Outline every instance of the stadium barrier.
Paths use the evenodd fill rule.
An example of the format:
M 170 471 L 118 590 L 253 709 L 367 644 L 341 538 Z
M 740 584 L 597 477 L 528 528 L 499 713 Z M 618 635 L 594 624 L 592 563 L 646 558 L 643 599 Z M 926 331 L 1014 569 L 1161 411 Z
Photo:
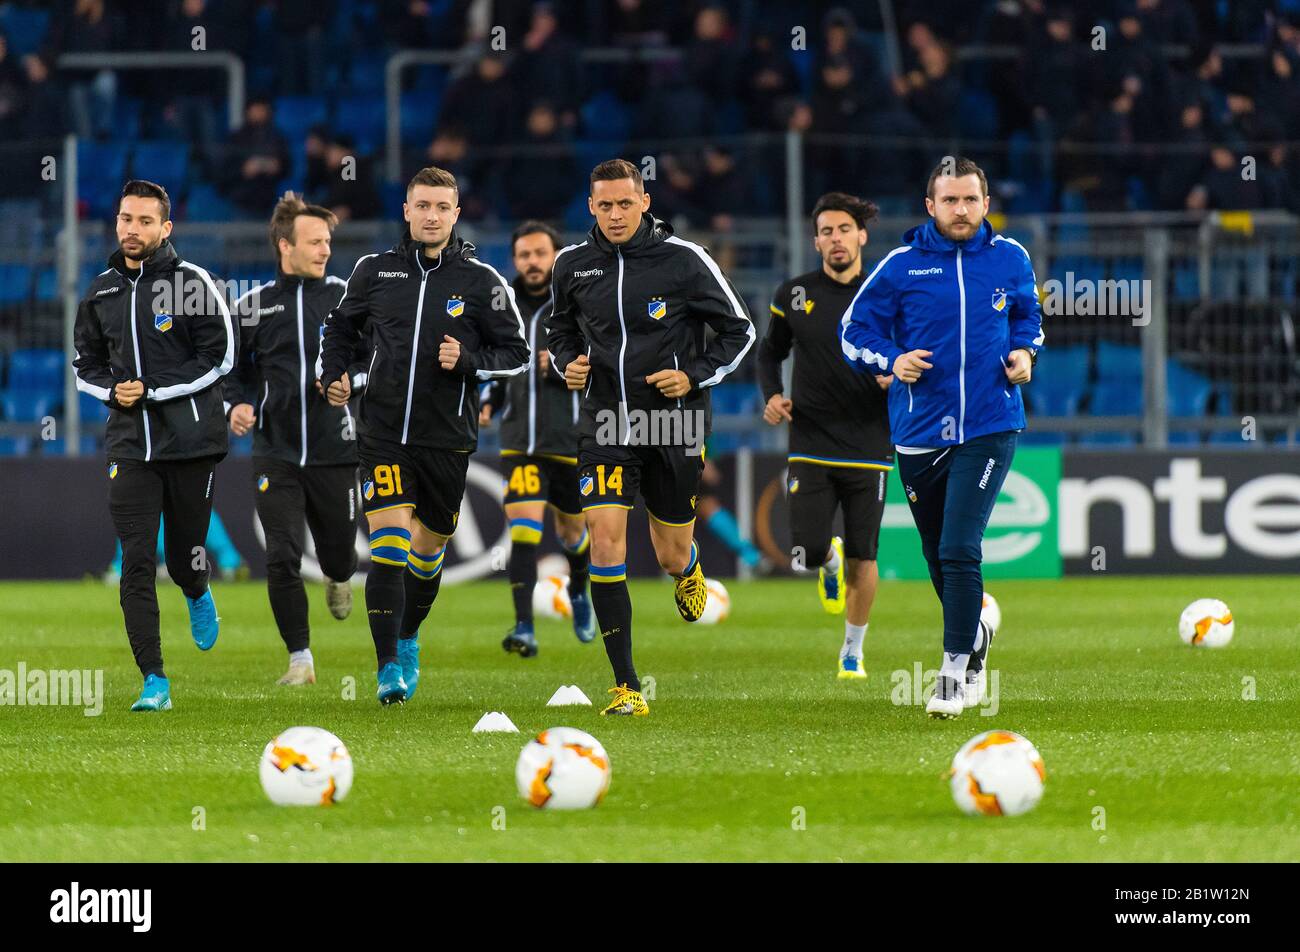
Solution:
M 1293 453 L 1273 449 L 1105 452 L 1021 446 L 993 514 L 984 543 L 984 576 L 989 579 L 1058 577 L 1062 575 L 1300 573 L 1300 478 Z M 41 540 L 38 546 L 0 549 L 0 578 L 77 578 L 103 574 L 113 556 L 114 538 L 108 512 L 105 464 L 101 460 L 0 459 L 0 533 L 4 538 Z M 716 461 L 722 479 L 709 489 L 721 504 L 733 509 L 778 574 L 790 571 L 784 455 L 744 451 Z M 447 556 L 448 583 L 503 573 L 510 539 L 500 503 L 502 484 L 493 454 L 477 454 L 472 460 L 462 514 Z M 218 466 L 214 507 L 254 576 L 263 573 L 263 542 L 254 507 L 254 462 L 249 458 L 231 457 Z M 896 472 L 890 473 L 879 558 L 882 579 L 928 579 L 911 516 Z M 709 575 L 732 577 L 740 570 L 736 560 L 701 522 L 695 531 Z M 639 515 L 633 513 L 628 569 L 633 576 L 660 576 Z M 356 542 L 364 571 L 369 549 L 361 532 Z M 319 579 L 309 543 L 304 573 Z M 78 500 L 79 506 L 52 505 L 51 500 Z M 558 551 L 548 535 L 541 551 Z

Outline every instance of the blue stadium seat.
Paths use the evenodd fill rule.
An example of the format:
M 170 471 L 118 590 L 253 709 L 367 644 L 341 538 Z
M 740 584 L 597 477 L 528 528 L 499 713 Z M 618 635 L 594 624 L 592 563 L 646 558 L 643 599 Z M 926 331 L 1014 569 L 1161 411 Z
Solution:
M 305 138 L 308 130 L 314 125 L 325 122 L 329 119 L 326 98 L 319 96 L 279 96 L 274 101 L 274 124 L 286 137 L 291 145 L 299 143 Z M 378 113 L 383 114 L 382 103 L 371 103 Z
M 7 456 L 24 456 L 30 453 L 32 445 L 31 437 L 18 437 L 0 436 L 0 457 Z
M 1173 298 L 1177 301 L 1199 301 L 1201 297 L 1199 278 L 1199 268 L 1196 262 L 1192 261 L 1176 262 L 1172 265 L 1173 279 Z
M 234 205 L 222 196 L 213 185 L 205 183 L 196 183 L 190 190 L 184 204 L 185 216 L 186 220 L 198 222 L 224 221 L 239 217 Z
M 1192 416 L 1203 417 L 1209 414 L 1213 385 L 1209 379 L 1185 366 L 1171 357 L 1166 364 L 1166 385 L 1168 396 L 1168 412 L 1170 416 Z M 1169 443 L 1192 444 L 1200 443 L 1200 434 L 1195 431 L 1170 432 Z
M 1100 380 L 1106 381 L 1123 379 L 1131 383 L 1136 383 L 1139 393 L 1143 374 L 1142 352 L 1140 346 L 1120 344 L 1102 340 L 1097 344 L 1097 372 Z
M 131 165 L 133 177 L 146 179 L 163 185 L 171 195 L 184 194 L 189 179 L 189 144 L 170 141 L 144 141 L 134 144 Z
M 62 392 L 65 358 L 61 349 L 18 349 L 10 355 L 7 388 L 11 390 L 28 389 Z
M 614 93 L 606 91 L 597 94 L 580 106 L 580 121 L 586 137 L 591 139 L 616 140 L 621 144 L 628 137 L 631 127 L 631 117 L 627 108 Z
M 0 29 L 6 37 L 8 46 L 8 55 L 11 60 L 17 60 L 25 55 L 37 52 L 45 41 L 51 16 L 51 10 L 22 6 L 12 3 L 5 3 L 0 9 Z
M 1034 413 L 1053 416 L 1071 416 L 1077 414 L 1087 388 L 1090 372 L 1090 353 L 1086 344 L 1060 348 L 1045 348 L 1039 356 L 1031 382 L 1024 390 Z
M 400 123 L 402 142 L 406 145 L 427 145 L 432 139 L 441 107 L 441 90 L 419 90 L 406 92 L 401 95 L 400 116 Z
M 58 299 L 58 276 L 57 269 L 53 266 L 38 268 L 35 275 L 35 297 L 38 302 L 50 302 Z
M 104 219 L 115 214 L 117 202 L 126 174 L 128 151 L 128 144 L 123 141 L 98 142 L 90 140 L 78 140 L 78 197 L 86 203 L 88 213 L 91 218 Z
M 14 246 L 27 246 L 41 241 L 39 234 L 34 234 L 32 229 L 39 229 L 46 218 L 42 213 L 41 204 L 38 199 L 8 199 L 0 202 L 0 244 Z
M 1143 401 L 1140 383 L 1136 384 L 1131 380 L 1101 379 L 1092 390 L 1089 403 L 1091 416 L 1115 416 L 1141 414 Z M 1113 432 L 1091 433 L 1081 435 L 1079 443 L 1091 445 L 1134 445 L 1137 441 L 1135 432 Z
M 85 423 L 99 423 L 106 422 L 111 411 L 105 404 L 86 393 L 78 391 L 78 399 L 81 421 Z
M 62 438 L 46 441 L 36 441 L 41 455 L 46 456 L 66 456 L 66 441 Z M 96 456 L 100 451 L 100 442 L 95 436 L 88 434 L 82 434 L 79 443 L 81 456 Z
M 363 155 L 372 155 L 384 141 L 385 133 L 385 110 L 377 107 L 376 97 L 372 96 L 348 96 L 337 101 L 335 124 L 336 131 L 347 133 L 355 139 L 358 152 Z
M 999 123 L 997 104 L 993 96 L 984 89 L 968 87 L 961 92 L 959 107 L 959 134 L 964 138 L 979 140 L 998 140 Z
M 19 390 L 9 389 L 4 392 L 0 399 L 4 412 L 4 418 L 9 421 L 20 422 L 39 422 L 47 416 L 57 416 L 62 404 L 62 392 L 47 390 Z
M 353 53 L 348 70 L 346 88 L 351 95 L 367 94 L 372 102 L 384 93 L 385 87 L 386 59 L 381 52 L 370 52 L 358 51 Z
M 0 264 L 0 305 L 28 302 L 32 294 L 34 281 L 34 273 L 31 266 L 24 264 Z

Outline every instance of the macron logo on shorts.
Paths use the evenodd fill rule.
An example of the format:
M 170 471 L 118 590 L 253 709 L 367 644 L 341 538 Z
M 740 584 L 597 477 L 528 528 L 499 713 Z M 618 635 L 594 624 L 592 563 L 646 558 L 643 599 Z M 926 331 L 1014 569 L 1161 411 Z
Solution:
M 996 460 L 993 458 L 989 458 L 985 470 L 979 483 L 979 487 L 982 491 L 986 488 L 991 474 L 996 464 Z

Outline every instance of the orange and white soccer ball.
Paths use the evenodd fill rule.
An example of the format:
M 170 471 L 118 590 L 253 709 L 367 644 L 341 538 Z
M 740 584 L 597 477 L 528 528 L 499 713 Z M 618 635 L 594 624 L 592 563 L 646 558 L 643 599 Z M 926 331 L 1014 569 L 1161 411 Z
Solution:
M 565 576 L 549 576 L 539 579 L 535 586 L 533 594 L 533 610 L 535 616 L 557 619 L 564 618 L 572 618 L 572 606 L 568 591 L 569 578 Z
M 270 801 L 281 806 L 305 806 L 328 805 L 343 800 L 350 790 L 353 780 L 353 762 L 347 748 L 337 736 L 321 728 L 299 725 L 286 730 L 266 745 L 259 766 L 261 784 Z
M 593 807 L 601 801 L 610 785 L 611 767 L 608 754 L 595 738 L 583 731 L 566 727 L 556 727 L 541 732 L 523 748 L 516 763 L 516 780 L 519 793 L 527 802 L 541 809 L 583 809 Z
M 1005 730 L 992 730 L 972 738 L 954 756 L 950 773 L 951 793 L 958 807 L 968 815 L 1013 816 L 1025 813 L 1034 808 L 1042 797 L 1046 777 L 1043 759 L 1032 743 L 1019 734 Z
M 998 602 L 991 594 L 983 592 L 980 619 L 996 632 L 1001 628 L 1002 614 Z
M 724 585 L 716 579 L 706 579 L 707 599 L 704 609 L 696 624 L 717 624 L 727 619 L 729 615 L 731 604 L 729 595 Z
M 1226 646 L 1232 640 L 1235 628 L 1232 613 L 1225 603 L 1217 599 L 1198 599 L 1185 608 L 1181 615 L 1179 623 L 1179 634 L 1184 643 L 1197 647 L 1217 648 Z

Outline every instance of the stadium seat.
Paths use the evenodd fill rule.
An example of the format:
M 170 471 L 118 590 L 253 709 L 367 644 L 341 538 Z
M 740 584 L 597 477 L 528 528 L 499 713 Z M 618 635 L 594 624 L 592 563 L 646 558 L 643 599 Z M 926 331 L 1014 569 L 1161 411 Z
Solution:
M 5 391 L 0 398 L 0 402 L 3 406 L 5 420 L 13 422 L 39 422 L 49 416 L 57 416 L 61 408 L 62 392 L 46 390 L 15 390 L 11 388 Z
M 34 273 L 32 268 L 25 264 L 0 264 L 0 305 L 20 303 L 29 301 L 32 294 L 34 282 Z
M 62 438 L 52 440 L 46 441 L 35 441 L 41 456 L 66 456 L 66 441 Z M 80 451 L 81 456 L 96 456 L 100 451 L 100 441 L 92 434 L 82 434 L 79 441 Z
M 131 168 L 133 177 L 157 182 L 165 187 L 170 195 L 184 195 L 188 183 L 190 150 L 188 144 L 166 141 L 144 141 L 135 143 L 132 153 Z
M 65 360 L 62 350 L 56 349 L 19 349 L 10 354 L 7 388 L 11 390 L 21 390 L 26 389 L 62 392 Z
M 431 90 L 421 89 L 402 93 L 400 108 L 400 123 L 402 142 L 407 145 L 425 146 L 432 139 L 441 107 L 441 90 Z
M 959 134 L 964 138 L 979 140 L 995 140 L 999 138 L 999 124 L 997 102 L 987 90 L 967 87 L 961 93 L 958 110 L 959 116 Z
M 29 454 L 32 446 L 32 441 L 30 437 L 18 437 L 0 436 L 0 457 L 7 456 L 24 456 Z
M 385 90 L 386 59 L 381 52 L 360 51 L 353 54 L 347 72 L 346 88 L 352 96 L 364 95 L 373 103 L 377 97 L 381 97 Z M 377 110 L 382 116 L 383 110 Z
M 1140 383 L 1131 380 L 1101 379 L 1092 390 L 1089 403 L 1091 416 L 1111 416 L 1138 415 L 1142 413 L 1143 397 Z M 1135 431 L 1113 431 L 1082 434 L 1079 443 L 1089 445 L 1135 445 L 1137 440 Z
M 358 152 L 363 155 L 371 155 L 383 144 L 385 136 L 385 112 L 383 108 L 377 108 L 376 98 L 372 95 L 365 96 L 349 96 L 338 100 L 335 121 L 336 131 L 351 135 L 355 139 Z
M 605 91 L 598 94 L 587 101 L 580 107 L 581 125 L 587 138 L 592 139 L 624 141 L 630 133 L 631 119 L 628 109 L 613 92 Z
M 81 421 L 85 423 L 101 423 L 107 421 L 110 411 L 108 407 L 101 401 L 84 392 L 78 391 L 78 402 Z
M 186 220 L 198 222 L 224 221 L 239 217 L 234 205 L 222 196 L 215 187 L 207 183 L 196 183 L 190 190 L 184 204 Z
M 128 145 L 125 141 L 98 142 L 89 140 L 78 140 L 78 197 L 86 204 L 88 214 L 91 218 L 106 219 L 115 213 L 117 199 L 126 176 Z
M 24 56 L 38 52 L 45 41 L 48 31 L 51 14 L 51 10 L 24 6 L 13 3 L 5 3 L 0 9 L 0 30 L 6 37 L 8 48 L 8 57 L 15 62 Z
M 1089 380 L 1091 359 L 1089 349 L 1085 344 L 1059 348 L 1046 347 L 1039 356 L 1030 384 L 1024 388 L 1024 393 L 1035 414 L 1054 416 L 1072 416 L 1078 413 Z
M 0 244 L 22 246 L 41 239 L 33 235 L 33 228 L 39 228 L 44 219 L 40 201 L 36 199 L 7 199 L 0 202 Z
M 58 299 L 58 273 L 54 265 L 37 269 L 35 276 L 35 284 L 34 295 L 36 300 L 40 302 L 50 302 Z
M 1143 374 L 1142 352 L 1140 346 L 1121 344 L 1103 340 L 1097 344 L 1097 370 L 1098 378 L 1103 381 L 1122 380 L 1132 382 L 1136 381 L 1140 393 L 1140 384 Z
M 312 126 L 326 122 L 329 118 L 326 98 L 318 96 L 279 96 L 274 101 L 274 124 L 285 136 L 292 146 L 301 143 Z M 376 103 L 372 101 L 372 107 L 382 116 L 383 112 L 382 103 Z
M 1185 416 L 1203 417 L 1209 414 L 1213 385 L 1209 379 L 1190 369 L 1171 357 L 1166 364 L 1166 386 L 1168 397 L 1168 413 L 1170 417 Z M 1181 431 L 1169 433 L 1169 443 L 1192 444 L 1200 442 L 1200 433 L 1195 431 Z

